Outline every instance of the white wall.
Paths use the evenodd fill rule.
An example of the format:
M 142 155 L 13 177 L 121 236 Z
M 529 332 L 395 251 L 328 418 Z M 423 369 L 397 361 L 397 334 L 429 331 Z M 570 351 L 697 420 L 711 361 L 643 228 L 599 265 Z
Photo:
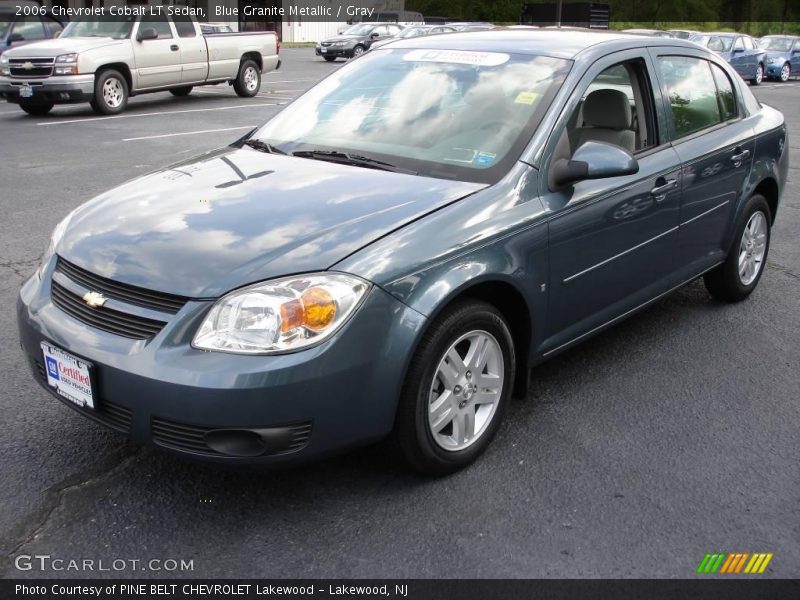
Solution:
M 334 22 L 292 21 L 285 17 L 282 24 L 282 42 L 317 42 L 330 37 L 335 36 L 340 28 L 347 25 L 343 22 Z

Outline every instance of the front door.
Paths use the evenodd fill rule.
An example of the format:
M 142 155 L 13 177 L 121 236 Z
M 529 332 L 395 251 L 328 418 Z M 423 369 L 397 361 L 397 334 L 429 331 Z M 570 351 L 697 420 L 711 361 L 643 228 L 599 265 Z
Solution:
M 646 51 L 635 50 L 617 54 L 595 64 L 576 91 L 549 143 L 552 158 L 545 168 L 549 174 L 550 165 L 562 154 L 569 156 L 585 141 L 601 141 L 618 145 L 631 152 L 638 161 L 639 171 L 633 175 L 582 181 L 563 189 L 554 186 L 549 176 L 543 177 L 542 198 L 553 213 L 549 226 L 549 301 L 545 353 L 551 353 L 621 315 L 662 291 L 670 274 L 674 271 L 681 183 L 678 155 L 668 142 L 656 116 L 659 88 L 653 87 L 652 66 Z
M 165 11 L 162 15 L 148 14 L 142 17 L 138 24 L 138 28 L 133 35 L 134 58 L 136 67 L 137 79 L 136 89 L 144 89 L 177 84 L 181 82 L 181 62 L 180 49 Z M 139 33 L 147 29 L 154 29 L 158 35 L 157 39 L 139 40 Z

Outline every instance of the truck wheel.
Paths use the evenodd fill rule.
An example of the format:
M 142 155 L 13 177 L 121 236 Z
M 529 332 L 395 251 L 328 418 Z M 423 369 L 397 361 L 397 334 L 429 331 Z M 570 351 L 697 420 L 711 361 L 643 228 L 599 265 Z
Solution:
M 182 87 L 170 89 L 171 94 L 177 97 L 183 97 L 188 96 L 191 92 L 194 86 L 184 86 Z
M 515 367 L 514 344 L 506 321 L 496 308 L 486 302 L 467 300 L 447 308 L 423 336 L 413 357 L 401 396 L 395 423 L 394 435 L 406 460 L 413 468 L 424 473 L 440 475 L 449 473 L 468 465 L 485 450 L 498 429 L 513 386 Z
M 233 86 L 237 95 L 241 97 L 254 97 L 258 92 L 260 88 L 261 78 L 261 73 L 257 64 L 251 60 L 244 60 L 240 66 L 239 72 Z
M 328 62 L 332 62 L 336 60 L 336 57 L 334 56 L 323 56 L 324 60 Z
M 20 102 L 20 108 L 30 115 L 39 116 L 49 113 L 54 106 L 54 103 L 50 102 L 44 102 L 46 103 L 38 102 L 34 103 L 30 102 Z
M 769 251 L 771 217 L 769 205 L 763 196 L 755 194 L 749 200 L 737 225 L 735 238 L 725 262 L 704 275 L 705 288 L 716 298 L 728 302 L 736 302 L 744 299 L 755 289 L 763 272 Z
M 112 69 L 107 69 L 97 74 L 95 81 L 95 86 L 94 97 L 91 103 L 92 108 L 99 114 L 111 115 L 120 113 L 125 109 L 128 99 L 129 90 L 125 77 L 117 71 Z

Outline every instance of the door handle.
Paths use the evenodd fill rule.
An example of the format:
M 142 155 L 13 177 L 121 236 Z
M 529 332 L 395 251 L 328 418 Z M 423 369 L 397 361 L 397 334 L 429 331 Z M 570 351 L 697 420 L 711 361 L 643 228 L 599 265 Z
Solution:
M 677 179 L 673 179 L 667 180 L 660 176 L 656 181 L 656 186 L 650 190 L 650 194 L 654 197 L 657 202 L 664 200 L 668 192 L 676 188 L 677 186 Z
M 179 50 L 179 46 L 175 44 L 174 44 L 170 46 L 170 50 L 173 51 L 177 51 Z
M 731 156 L 731 161 L 734 163 L 735 167 L 739 167 L 743 162 L 749 158 L 750 154 L 750 150 L 742 150 L 738 148 L 734 151 L 738 153 Z

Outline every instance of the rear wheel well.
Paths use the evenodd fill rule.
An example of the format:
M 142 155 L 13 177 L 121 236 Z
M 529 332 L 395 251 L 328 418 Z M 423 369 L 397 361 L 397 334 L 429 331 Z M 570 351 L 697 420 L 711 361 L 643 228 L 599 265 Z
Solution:
M 525 396 L 528 388 L 529 372 L 529 351 L 532 335 L 532 327 L 528 305 L 520 292 L 511 284 L 500 281 L 487 281 L 475 285 L 464 290 L 448 303 L 466 298 L 480 300 L 492 305 L 500 311 L 508 324 L 514 344 L 517 361 L 514 388 L 512 392 L 515 397 Z
M 779 198 L 779 192 L 777 182 L 771 178 L 767 178 L 760 182 L 754 191 L 755 194 L 760 194 L 766 199 L 770 209 L 772 224 L 775 221 Z
M 112 63 L 108 64 L 104 64 L 96 69 L 95 74 L 97 75 L 106 70 L 112 69 L 117 71 L 124 76 L 128 87 L 129 95 L 132 95 L 133 90 L 131 74 L 128 66 L 124 63 Z
M 244 54 L 243 54 L 240 61 L 240 65 L 249 59 L 253 61 L 258 65 L 259 71 L 263 71 L 263 62 L 261 54 L 257 52 L 249 52 Z

